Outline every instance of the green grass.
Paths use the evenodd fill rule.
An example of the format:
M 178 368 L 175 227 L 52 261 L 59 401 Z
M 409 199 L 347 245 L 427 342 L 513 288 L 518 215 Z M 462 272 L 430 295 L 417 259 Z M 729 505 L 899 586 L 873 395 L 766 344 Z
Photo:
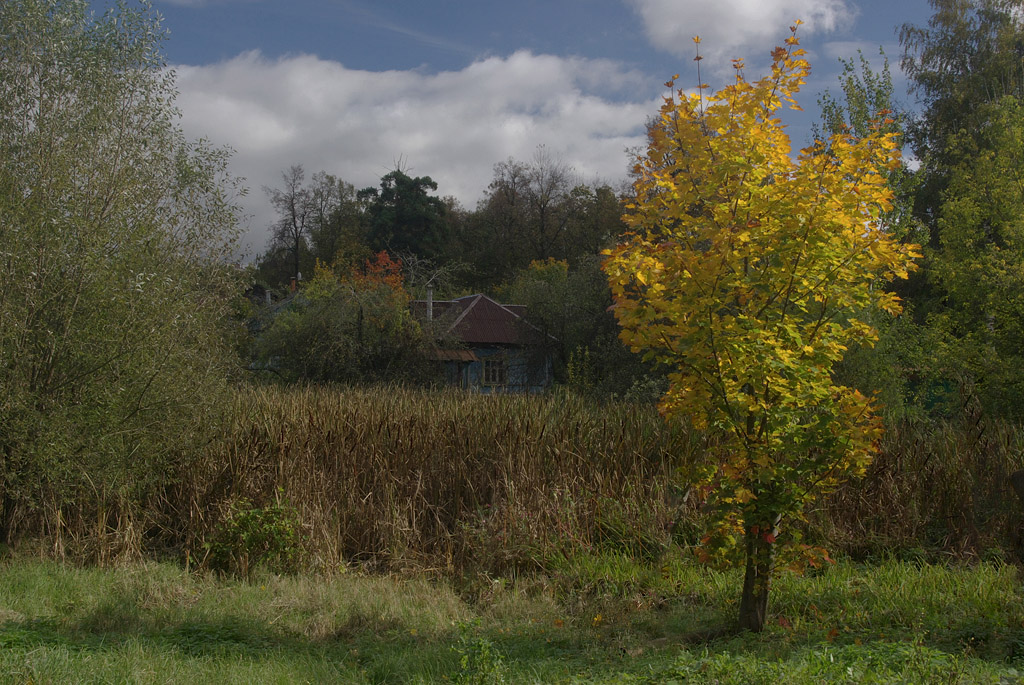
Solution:
M 449 581 L 359 574 L 283 577 L 257 572 L 249 581 L 223 580 L 158 563 L 101 570 L 33 560 L 7 560 L 0 569 L 0 682 L 174 682 L 517 683 L 525 682 L 912 683 L 1012 683 L 1024 672 L 1024 594 L 1016 568 L 995 564 L 943 567 L 891 561 L 865 566 L 844 562 L 811 576 L 781 575 L 776 585 L 769 628 L 758 636 L 730 631 L 740 576 L 673 559 L 649 565 L 614 555 L 566 560 L 555 574 L 514 580 L 479 577 L 455 587 Z

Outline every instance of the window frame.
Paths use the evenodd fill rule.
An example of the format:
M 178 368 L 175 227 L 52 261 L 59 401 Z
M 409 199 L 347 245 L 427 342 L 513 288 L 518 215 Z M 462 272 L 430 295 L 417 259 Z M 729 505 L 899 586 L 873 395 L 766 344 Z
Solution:
M 481 380 L 481 385 L 492 387 L 504 387 L 508 385 L 508 363 L 505 355 L 493 355 L 482 359 Z

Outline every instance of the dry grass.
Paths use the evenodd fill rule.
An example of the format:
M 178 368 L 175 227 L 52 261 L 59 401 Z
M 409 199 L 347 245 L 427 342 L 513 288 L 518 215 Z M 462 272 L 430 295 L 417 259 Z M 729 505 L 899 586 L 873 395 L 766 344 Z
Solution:
M 958 419 L 936 423 L 910 423 L 890 428 L 864 479 L 850 483 L 828 498 L 811 517 L 812 527 L 826 544 L 856 556 L 875 556 L 888 553 L 917 555 L 939 552 L 959 559 L 1008 552 L 1023 560 L 1020 530 L 1024 520 L 1024 508 L 1010 486 L 1009 474 L 1024 467 L 1024 433 L 1019 426 L 1004 422 L 987 424 L 977 416 L 966 415 Z
M 179 474 L 168 474 L 168 487 L 127 509 L 110 499 L 84 497 L 57 510 L 43 505 L 20 521 L 22 551 L 34 543 L 44 555 L 64 556 L 108 564 L 160 551 L 187 555 L 188 564 L 203 563 L 210 543 L 234 507 L 283 505 L 278 511 L 293 512 L 303 540 L 299 566 L 327 571 L 354 564 L 370 570 L 460 575 L 470 571 L 499 577 L 538 570 L 552 572 L 577 555 L 610 552 L 653 562 L 671 541 L 684 546 L 696 540 L 701 530 L 699 511 L 685 499 L 687 469 L 704 455 L 705 437 L 665 423 L 652 407 L 626 404 L 596 404 L 562 392 L 544 396 L 491 396 L 389 387 L 356 389 L 263 387 L 239 390 L 225 434 Z M 961 418 L 943 423 L 908 424 L 891 428 L 865 479 L 842 488 L 809 513 L 808 535 L 834 552 L 863 557 L 883 554 L 973 557 L 1009 552 L 1022 559 L 1024 510 L 1008 486 L 1007 475 L 1023 466 L 1024 432 L 1012 424 L 987 424 L 967 409 Z
M 355 562 L 376 568 L 457 571 L 469 566 L 492 573 L 538 568 L 553 550 L 617 545 L 644 554 L 654 554 L 681 510 L 673 489 L 677 471 L 699 450 L 699 442 L 683 429 L 668 429 L 653 408 L 622 405 L 597 406 L 563 393 L 543 397 L 489 396 L 383 387 L 372 389 L 253 389 L 238 394 L 235 423 L 227 439 L 211 449 L 206 460 L 195 468 L 174 499 L 187 503 L 187 546 L 197 551 L 232 502 L 244 497 L 257 505 L 281 498 L 295 506 L 307 537 L 306 556 L 313 566 L 324 568 Z

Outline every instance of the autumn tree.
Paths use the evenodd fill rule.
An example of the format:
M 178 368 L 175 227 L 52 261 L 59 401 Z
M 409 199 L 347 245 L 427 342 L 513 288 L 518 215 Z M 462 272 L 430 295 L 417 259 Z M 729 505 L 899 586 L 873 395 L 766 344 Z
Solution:
M 927 277 L 919 270 L 906 279 L 878 286 L 892 289 L 903 298 L 904 314 L 894 318 L 879 310 L 866 312 L 866 320 L 878 330 L 878 340 L 869 347 L 851 348 L 833 373 L 844 384 L 851 385 L 869 394 L 877 393 L 889 417 L 904 416 L 923 411 L 921 397 L 931 391 L 931 369 L 934 352 L 932 331 L 913 316 L 913 300 L 927 285 Z M 877 128 L 886 133 L 893 133 L 900 145 L 906 141 L 912 115 L 897 102 L 888 60 L 881 49 L 873 65 L 860 50 L 856 59 L 839 59 L 842 69 L 838 77 L 839 91 L 826 90 L 818 99 L 822 122 L 814 127 L 814 137 L 824 140 L 837 133 L 850 133 L 856 137 L 867 137 Z M 914 200 L 921 176 L 910 168 L 906 162 L 901 162 L 897 167 L 880 171 L 893 193 L 892 208 L 879 216 L 880 227 L 887 233 L 902 242 L 921 243 L 928 241 L 927 228 L 914 213 Z M 886 117 L 879 123 L 878 112 L 886 112 Z
M 856 59 L 839 59 L 842 69 L 838 77 L 840 93 L 834 94 L 828 89 L 818 97 L 818 102 L 821 112 L 821 126 L 814 126 L 815 138 L 826 141 L 835 134 L 848 133 L 858 138 L 867 137 L 877 130 L 894 135 L 895 140 L 901 145 L 906 141 L 911 115 L 897 103 L 888 59 L 883 51 L 879 50 L 880 67 L 876 70 L 860 50 Z M 912 243 L 925 239 L 920 222 L 912 216 L 912 199 L 917 183 L 915 176 L 904 161 L 893 168 L 880 170 L 893 192 L 892 209 L 880 216 L 884 230 L 900 239 L 908 238 Z
M 679 89 L 667 98 L 650 130 L 647 152 L 636 160 L 634 194 L 625 218 L 632 232 L 608 254 L 605 265 L 625 343 L 674 368 L 660 408 L 669 419 L 687 418 L 718 435 L 717 446 L 697 482 L 714 516 L 714 526 L 700 547 L 704 559 L 746 563 L 739 619 L 742 628 L 762 630 L 777 548 L 809 554 L 792 525 L 812 500 L 865 469 L 882 429 L 867 396 L 834 382 L 831 371 L 850 345 L 871 342 L 876 332 L 861 316 L 871 305 L 895 315 L 900 309 L 897 296 L 875 285 L 880 279 L 905 278 L 915 251 L 894 241 L 878 224 L 892 201 L 882 171 L 897 166 L 900 153 L 892 135 L 875 128 L 862 138 L 844 132 L 799 151 L 795 160 L 778 114 L 784 102 L 796 107 L 794 96 L 810 72 L 795 34 L 772 53 L 771 74 L 751 83 L 744 78 L 741 60 L 734 62 L 736 82 L 714 93 L 703 83 L 690 95 Z

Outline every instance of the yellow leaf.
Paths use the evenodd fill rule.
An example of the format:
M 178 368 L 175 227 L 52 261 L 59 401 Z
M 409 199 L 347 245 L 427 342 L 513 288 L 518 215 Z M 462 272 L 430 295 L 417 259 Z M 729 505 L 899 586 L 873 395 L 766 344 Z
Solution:
M 715 91 L 700 83 L 700 93 L 666 98 L 650 125 L 647 152 L 636 157 L 634 191 L 624 218 L 630 231 L 604 263 L 624 344 L 671 369 L 669 387 L 658 408 L 667 420 L 688 419 L 696 430 L 710 429 L 721 437 L 707 455 L 714 464 L 702 477 L 703 498 L 718 509 L 713 558 L 743 535 L 742 517 L 769 507 L 753 491 L 787 493 L 796 482 L 819 484 L 773 513 L 796 519 L 815 498 L 865 470 L 881 430 L 869 401 L 833 381 L 832 370 L 847 348 L 871 343 L 878 335 L 859 312 L 899 312 L 899 301 L 876 281 L 910 273 L 918 248 L 899 244 L 877 224 L 893 200 L 884 179 L 899 159 L 899 143 L 879 130 L 858 138 L 849 130 L 792 154 L 790 140 L 779 114 L 784 107 L 800 108 L 795 96 L 811 70 L 794 36 L 774 51 L 770 74 L 751 82 L 737 68 L 728 85 Z

